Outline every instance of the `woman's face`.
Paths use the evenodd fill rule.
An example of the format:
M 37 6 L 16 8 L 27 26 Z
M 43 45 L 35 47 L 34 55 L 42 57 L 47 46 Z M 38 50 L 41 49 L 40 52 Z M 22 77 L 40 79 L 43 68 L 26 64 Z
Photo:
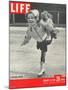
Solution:
M 27 19 L 28 23 L 32 25 L 32 24 L 36 23 L 36 20 L 33 14 L 31 12 L 29 15 L 28 13 L 28 18 Z

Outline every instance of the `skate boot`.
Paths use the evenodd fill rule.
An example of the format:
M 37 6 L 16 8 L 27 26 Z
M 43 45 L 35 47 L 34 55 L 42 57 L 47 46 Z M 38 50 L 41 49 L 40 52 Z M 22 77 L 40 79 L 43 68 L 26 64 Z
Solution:
M 38 74 L 38 77 L 40 77 L 44 75 L 45 73 L 45 63 L 41 62 L 41 66 L 40 71 Z

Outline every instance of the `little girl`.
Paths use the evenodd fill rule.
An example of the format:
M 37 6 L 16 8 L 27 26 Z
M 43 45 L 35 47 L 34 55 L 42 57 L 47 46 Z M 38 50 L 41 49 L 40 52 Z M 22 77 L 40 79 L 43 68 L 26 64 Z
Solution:
M 56 30 L 54 26 L 53 19 L 52 21 L 52 16 L 49 12 L 45 11 L 44 10 L 41 14 L 41 17 L 40 24 L 43 28 L 44 26 L 45 31 L 46 29 L 47 36 L 47 40 L 50 40 L 51 38 L 51 34 L 53 38 L 56 38 L 56 31 L 55 33 Z
M 46 32 L 47 30 L 46 29 L 47 29 L 47 25 L 46 26 L 44 24 L 43 22 L 45 22 L 41 19 L 41 21 L 39 22 L 39 11 L 38 10 L 32 10 L 31 12 L 28 13 L 28 14 L 26 14 L 26 18 L 28 22 L 28 29 L 26 33 L 25 38 L 22 44 L 21 44 L 21 46 L 27 44 L 31 38 L 32 36 L 37 41 L 37 49 L 40 49 L 41 50 L 40 72 L 38 73 L 38 76 L 42 76 L 45 73 L 45 56 L 46 56 L 46 52 L 47 52 L 47 47 L 49 44 L 51 44 L 52 41 L 52 37 L 50 38 L 50 40 L 47 40 L 47 37 L 48 36 Z M 45 26 L 45 27 L 44 27 Z M 50 31 L 49 32 L 50 32 Z

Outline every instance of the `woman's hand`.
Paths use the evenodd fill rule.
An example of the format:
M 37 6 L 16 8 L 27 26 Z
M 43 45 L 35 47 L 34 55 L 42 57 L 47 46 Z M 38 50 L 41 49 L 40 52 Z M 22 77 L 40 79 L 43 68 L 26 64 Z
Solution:
M 22 42 L 20 46 L 23 46 L 24 44 Z
M 23 44 L 22 42 L 20 46 L 24 46 L 26 43 L 27 42 L 23 42 Z

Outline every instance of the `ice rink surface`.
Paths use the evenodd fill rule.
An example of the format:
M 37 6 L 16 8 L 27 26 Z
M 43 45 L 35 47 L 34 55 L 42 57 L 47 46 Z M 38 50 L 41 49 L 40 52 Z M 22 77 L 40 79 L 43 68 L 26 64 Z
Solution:
M 18 78 L 25 78 L 23 79 L 32 78 L 37 78 L 37 75 L 40 69 L 40 50 L 37 50 L 36 45 L 36 41 L 32 38 L 28 44 L 22 47 L 20 46 L 24 39 L 25 33 L 27 29 L 27 27 L 10 27 L 10 76 L 11 80 L 13 77 L 13 79 Z M 65 58 L 65 42 L 66 44 L 65 39 L 66 35 L 65 34 L 66 29 L 64 28 L 58 28 L 59 31 L 57 39 L 54 39 L 51 45 L 48 46 L 48 51 L 46 57 L 45 70 L 46 72 L 44 76 L 41 77 L 51 77 L 57 74 L 60 74 L 65 75 L 65 66 L 66 68 L 65 63 L 66 63 Z

